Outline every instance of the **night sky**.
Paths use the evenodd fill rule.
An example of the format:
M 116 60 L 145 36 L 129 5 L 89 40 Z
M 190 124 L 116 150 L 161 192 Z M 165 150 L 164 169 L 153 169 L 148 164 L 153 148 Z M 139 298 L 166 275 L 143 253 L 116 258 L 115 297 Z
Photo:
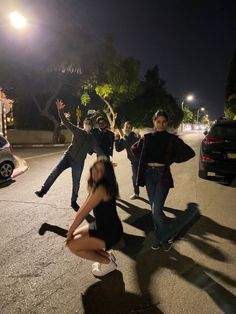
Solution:
M 158 64 L 160 71 L 160 77 L 165 80 L 167 89 L 180 103 L 188 93 L 194 94 L 195 100 L 188 105 L 194 109 L 203 106 L 207 108 L 210 119 L 214 119 L 223 114 L 226 82 L 229 71 L 229 67 L 236 45 L 236 0 L 148 0 L 144 1 L 132 0 L 65 0 L 67 10 L 70 10 L 71 19 L 76 21 L 83 32 L 89 35 L 94 42 L 103 42 L 106 33 L 110 32 L 114 34 L 115 48 L 123 57 L 133 57 L 141 60 L 141 79 L 147 70 Z M 44 14 L 53 19 L 53 13 L 50 9 L 52 3 L 60 5 L 61 0 L 34 0 L 30 1 L 20 0 L 26 4 L 24 7 L 32 16 L 37 17 L 37 10 L 33 11 L 37 1 L 44 9 Z M 43 18 L 41 14 L 37 19 Z
M 188 93 L 194 93 L 195 101 L 188 105 L 194 108 L 205 105 L 212 120 L 223 114 L 223 108 L 225 97 L 225 88 L 230 64 L 236 45 L 236 1 L 201 0 L 197 1 L 185 0 L 153 0 L 139 1 L 131 0 L 117 1 L 101 0 L 97 1 L 87 0 L 78 2 L 78 16 L 81 20 L 81 26 L 88 28 L 97 39 L 102 37 L 105 32 L 109 31 L 114 33 L 115 39 L 115 46 L 120 54 L 124 56 L 133 56 L 142 62 L 141 74 L 144 74 L 146 70 L 157 64 L 160 70 L 160 77 L 166 81 L 167 90 L 181 102 Z

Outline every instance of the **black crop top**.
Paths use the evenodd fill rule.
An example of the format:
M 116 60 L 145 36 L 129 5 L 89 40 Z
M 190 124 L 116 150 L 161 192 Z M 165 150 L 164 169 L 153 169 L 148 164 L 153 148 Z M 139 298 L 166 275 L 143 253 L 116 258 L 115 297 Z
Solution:
M 159 163 L 164 164 L 166 159 L 167 152 L 167 148 L 170 140 L 170 134 L 166 131 L 162 131 L 160 132 L 154 132 L 150 137 L 148 145 L 146 147 L 146 151 L 147 163 Z

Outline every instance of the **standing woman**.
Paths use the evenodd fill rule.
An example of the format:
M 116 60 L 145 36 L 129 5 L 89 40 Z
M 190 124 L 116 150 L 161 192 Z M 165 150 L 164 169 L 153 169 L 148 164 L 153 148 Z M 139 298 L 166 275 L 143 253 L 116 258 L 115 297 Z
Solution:
M 170 165 L 174 162 L 178 163 L 186 161 L 194 157 L 195 155 L 194 151 L 176 135 L 170 133 L 166 130 L 168 122 L 168 118 L 167 113 L 163 110 L 159 110 L 153 115 L 154 131 L 155 132 L 146 134 L 137 142 L 131 147 L 132 151 L 139 160 L 137 182 L 140 187 L 146 185 L 146 188 L 151 208 L 154 226 L 155 236 L 155 240 L 152 246 L 152 249 L 157 250 L 162 246 L 168 251 L 170 235 L 174 233 L 173 232 L 163 211 L 164 205 L 166 199 L 170 188 L 174 187 L 173 180 L 170 169 Z
M 69 229 L 67 236 L 67 246 L 76 255 L 95 262 L 92 266 L 92 273 L 96 276 L 103 276 L 116 269 L 117 265 L 113 254 L 108 252 L 114 245 L 120 241 L 123 235 L 123 230 L 122 225 L 117 213 L 116 206 L 116 199 L 119 194 L 118 186 L 115 175 L 112 163 L 105 157 L 99 157 L 90 169 L 90 176 L 88 180 L 88 187 L 89 193 L 83 205 L 82 205 L 77 213 L 73 222 Z M 79 228 L 78 227 L 92 210 L 94 211 L 95 221 Z

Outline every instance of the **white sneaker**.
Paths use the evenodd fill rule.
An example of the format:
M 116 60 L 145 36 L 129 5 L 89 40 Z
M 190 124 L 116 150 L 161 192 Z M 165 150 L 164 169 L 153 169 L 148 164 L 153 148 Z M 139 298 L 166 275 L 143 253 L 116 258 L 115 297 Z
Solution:
M 137 194 L 132 194 L 129 198 L 132 200 L 138 199 L 139 197 L 139 195 Z
M 99 264 L 98 267 L 94 267 L 92 270 L 92 274 L 97 277 L 101 277 L 104 276 L 113 271 L 117 268 L 117 264 L 112 260 L 111 259 L 110 263 L 106 264 L 102 264 L 98 263 Z
M 116 258 L 112 252 L 111 251 L 109 252 L 110 256 L 110 260 L 114 262 L 116 262 Z
M 95 269 L 100 269 L 100 265 L 102 265 L 98 262 L 96 262 L 92 264 L 92 270 Z

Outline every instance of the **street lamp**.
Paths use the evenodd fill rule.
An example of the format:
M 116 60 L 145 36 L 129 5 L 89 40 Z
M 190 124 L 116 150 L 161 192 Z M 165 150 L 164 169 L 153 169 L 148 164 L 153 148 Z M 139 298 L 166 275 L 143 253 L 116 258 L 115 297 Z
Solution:
M 206 109 L 203 107 L 199 108 L 197 110 L 197 118 L 196 121 L 198 125 L 199 119 L 199 113 L 200 111 L 204 111 Z
M 18 29 L 22 29 L 26 27 L 26 21 L 25 17 L 18 13 L 19 12 L 14 11 L 9 14 L 9 18 L 11 23 L 13 27 Z
M 184 102 L 186 101 L 190 101 L 190 102 L 194 100 L 194 96 L 191 94 L 189 94 L 189 96 L 188 94 L 182 102 L 181 104 L 182 112 L 184 107 Z

